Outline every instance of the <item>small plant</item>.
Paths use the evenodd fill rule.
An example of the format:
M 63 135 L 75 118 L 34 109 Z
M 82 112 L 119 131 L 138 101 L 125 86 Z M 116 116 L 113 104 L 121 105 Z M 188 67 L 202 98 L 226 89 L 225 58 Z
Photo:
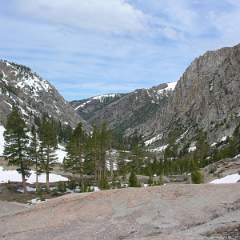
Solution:
M 109 189 L 110 187 L 108 181 L 106 177 L 102 177 L 100 181 L 99 188 L 102 189 Z
M 191 175 L 192 182 L 195 184 L 200 184 L 204 182 L 204 178 L 203 174 L 200 170 L 196 170 L 192 172 Z

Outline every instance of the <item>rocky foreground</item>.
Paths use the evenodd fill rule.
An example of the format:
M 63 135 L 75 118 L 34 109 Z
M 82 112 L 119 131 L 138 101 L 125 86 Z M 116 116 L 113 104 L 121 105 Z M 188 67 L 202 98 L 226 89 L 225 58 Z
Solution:
M 72 194 L 45 202 L 32 207 L 27 208 L 19 205 L 15 206 L 10 202 L 8 212 L 7 210 L 8 203 L 0 203 L 0 239 L 15 240 L 78 240 L 98 239 L 113 240 L 129 239 L 148 240 L 158 240 L 162 239 L 166 240 L 175 239 L 187 240 L 218 239 L 240 239 L 240 184 L 213 185 L 209 184 L 205 185 L 170 185 L 158 187 L 129 189 L 105 191 L 95 193 L 83 194 Z

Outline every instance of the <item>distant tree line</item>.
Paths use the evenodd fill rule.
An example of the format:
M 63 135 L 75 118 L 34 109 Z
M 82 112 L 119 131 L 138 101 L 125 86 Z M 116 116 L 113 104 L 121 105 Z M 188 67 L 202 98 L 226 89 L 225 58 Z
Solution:
M 92 133 L 87 133 L 80 122 L 73 131 L 70 126 L 66 126 L 46 115 L 41 118 L 35 118 L 30 130 L 18 110 L 15 106 L 7 119 L 5 135 L 5 147 L 4 154 L 9 164 L 17 167 L 17 171 L 21 174 L 24 191 L 26 191 L 26 181 L 33 169 L 36 173 L 36 189 L 40 188 L 38 178 L 41 173 L 46 173 L 46 190 L 50 191 L 49 177 L 57 162 L 56 151 L 59 143 L 63 144 L 66 148 L 67 154 L 63 162 L 63 167 L 66 172 L 69 172 L 75 175 L 82 192 L 89 188 L 88 177 L 93 177 L 95 183 L 99 188 L 104 189 L 112 187 L 120 187 L 122 182 L 127 182 L 131 187 L 135 187 L 139 186 L 138 175 L 149 176 L 149 185 L 163 184 L 163 176 L 188 174 L 191 173 L 193 182 L 198 183 L 203 181 L 200 169 L 223 158 L 232 157 L 239 153 L 240 149 L 240 126 L 237 127 L 233 135 L 224 146 L 212 148 L 208 145 L 206 133 L 200 130 L 195 138 L 196 142 L 196 149 L 189 153 L 189 144 L 179 150 L 176 138 L 179 133 L 173 132 L 169 135 L 168 144 L 163 155 L 160 157 L 155 153 L 148 151 L 144 144 L 143 138 L 135 132 L 132 136 L 127 138 L 118 133 L 109 130 L 105 122 L 99 126 L 93 126 Z M 117 159 L 113 160 L 113 156 L 109 155 L 114 148 L 117 152 Z M 158 175 L 158 181 L 154 180 Z M 118 167 L 114 169 L 114 164 Z

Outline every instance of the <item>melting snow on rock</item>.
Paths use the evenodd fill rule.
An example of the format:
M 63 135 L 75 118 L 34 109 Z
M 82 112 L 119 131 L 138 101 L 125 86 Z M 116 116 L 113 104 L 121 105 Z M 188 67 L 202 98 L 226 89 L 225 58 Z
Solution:
M 214 184 L 228 184 L 240 182 L 240 175 L 238 174 L 231 174 L 233 175 L 228 175 L 222 178 L 214 180 L 210 183 Z

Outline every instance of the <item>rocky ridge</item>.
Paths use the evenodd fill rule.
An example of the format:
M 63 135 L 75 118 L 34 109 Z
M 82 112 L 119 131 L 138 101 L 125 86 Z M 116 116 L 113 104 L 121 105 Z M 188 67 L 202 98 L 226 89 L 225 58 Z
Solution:
M 29 68 L 22 65 L 0 60 L 0 123 L 5 124 L 7 116 L 10 113 L 13 106 L 17 106 L 20 110 L 23 116 L 27 122 L 33 122 L 35 117 L 40 117 L 46 114 L 52 117 L 57 120 L 60 120 L 62 124 L 69 125 L 74 128 L 78 122 L 82 121 L 85 127 L 89 128 L 87 123 L 78 115 L 77 115 L 72 107 L 59 93 L 54 86 L 52 86 L 49 82 L 45 80 L 40 77 Z
M 168 89 L 168 84 L 160 84 L 159 86 L 148 89 L 140 89 L 122 96 L 106 105 L 99 110 L 92 112 L 91 116 L 87 119 L 91 124 L 105 121 L 113 129 L 122 133 L 126 136 L 132 135 L 135 132 L 143 136 L 148 145 L 155 149 L 165 149 L 170 139 L 176 143 L 188 145 L 193 149 L 195 140 L 201 130 L 206 134 L 209 145 L 215 144 L 226 140 L 228 136 L 232 136 L 233 132 L 239 124 L 240 120 L 240 100 L 239 96 L 240 88 L 240 44 L 233 47 L 224 48 L 214 51 L 209 51 L 194 60 L 179 79 L 175 88 L 170 88 L 168 92 L 163 89 Z M 83 111 L 89 108 L 87 104 L 82 107 Z
M 126 136 L 129 136 L 136 132 L 145 136 L 151 135 L 152 131 L 150 128 L 146 133 L 146 126 L 152 122 L 157 121 L 158 114 L 161 114 L 163 109 L 167 106 L 168 100 L 171 95 L 176 84 L 175 82 L 171 83 L 166 83 L 153 87 L 149 89 L 138 89 L 133 92 L 126 94 L 116 94 L 106 95 L 95 97 L 88 99 L 80 101 L 75 101 L 71 102 L 72 105 L 78 113 L 82 116 L 91 124 L 99 124 L 102 122 L 106 122 L 110 128 Z

